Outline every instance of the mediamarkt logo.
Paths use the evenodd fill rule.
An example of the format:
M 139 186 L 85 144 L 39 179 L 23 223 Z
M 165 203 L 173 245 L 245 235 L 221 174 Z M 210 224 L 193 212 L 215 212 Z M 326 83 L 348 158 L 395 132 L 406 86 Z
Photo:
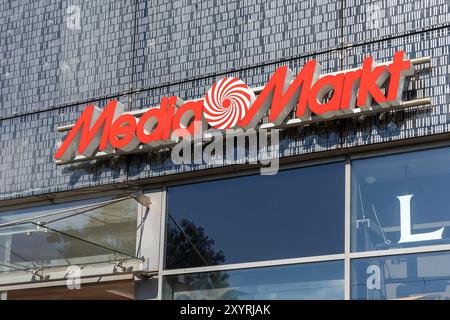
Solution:
M 258 95 L 243 82 L 236 78 L 224 78 L 213 85 L 203 99 L 184 102 L 178 97 L 162 97 L 159 107 L 150 108 L 138 118 L 131 113 L 124 113 L 124 106 L 116 100 L 110 101 L 103 111 L 92 105 L 87 106 L 56 153 L 55 158 L 63 162 L 71 160 L 78 154 L 88 158 L 93 156 L 99 151 L 106 153 L 134 152 L 145 147 L 154 148 L 176 143 L 181 138 L 201 134 L 209 126 L 218 129 L 241 128 L 245 129 L 256 128 L 264 116 L 268 114 L 270 124 L 263 127 L 312 122 L 313 117 L 319 120 L 348 115 L 401 105 L 404 78 L 413 74 L 414 70 L 411 62 L 402 51 L 398 51 L 391 62 L 376 64 L 372 57 L 365 58 L 362 67 L 320 76 L 321 66 L 314 60 L 307 62 L 296 76 L 285 66 L 278 68 L 274 74 Z M 387 90 L 379 88 L 389 79 Z M 289 115 L 295 111 L 294 119 Z

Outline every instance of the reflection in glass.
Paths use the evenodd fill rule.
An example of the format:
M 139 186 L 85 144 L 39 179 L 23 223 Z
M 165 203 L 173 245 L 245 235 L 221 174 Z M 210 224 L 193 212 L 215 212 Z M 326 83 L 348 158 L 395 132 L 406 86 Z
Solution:
M 352 260 L 352 289 L 351 293 L 352 299 L 401 299 L 406 300 L 427 299 L 450 299 L 450 252 L 439 252 L 437 253 L 415 254 Z
M 352 251 L 365 251 L 446 243 L 450 243 L 450 203 L 449 199 L 450 181 L 450 148 L 437 149 L 352 161 Z
M 19 271 L 30 271 L 43 268 L 96 263 L 110 261 L 115 261 L 131 257 L 120 252 L 88 242 L 34 223 L 26 223 L 0 229 L 0 272 Z
M 282 171 L 273 176 L 255 175 L 168 188 L 168 216 L 165 265 L 166 269 L 194 267 L 221 264 L 342 253 L 343 249 L 344 217 L 344 167 L 341 162 L 324 165 Z
M 344 299 L 344 265 L 342 261 L 331 261 L 315 263 L 249 269 L 177 275 L 164 277 L 163 286 L 163 299 L 188 300 L 196 299 L 205 300 L 223 299 L 240 300 L 267 299 L 275 300 L 280 299 Z
M 3 213 L 0 220 L 0 272 L 20 270 L 24 271 L 35 270 L 40 268 L 113 261 L 134 257 L 136 248 L 137 202 L 130 197 L 122 198 L 116 199 L 108 199 L 73 202 L 18 210 Z
M 56 219 L 47 223 L 46 226 L 56 230 L 84 240 L 122 252 L 129 255 L 134 255 L 136 248 L 136 236 L 138 203 L 133 198 L 128 200 L 120 201 L 94 210 L 90 210 L 81 214 L 73 216 L 69 218 Z M 65 250 L 70 250 L 77 251 L 76 245 L 72 247 L 69 243 Z
M 167 246 L 166 250 L 171 254 L 167 254 L 166 265 L 169 268 L 173 266 L 180 268 L 187 268 L 196 265 L 211 265 L 220 264 L 225 261 L 225 257 L 222 251 L 215 252 L 214 245 L 215 241 L 211 239 L 205 234 L 205 230 L 201 227 L 196 226 L 193 222 L 183 219 L 179 225 L 170 214 L 169 215 L 169 221 L 167 225 Z

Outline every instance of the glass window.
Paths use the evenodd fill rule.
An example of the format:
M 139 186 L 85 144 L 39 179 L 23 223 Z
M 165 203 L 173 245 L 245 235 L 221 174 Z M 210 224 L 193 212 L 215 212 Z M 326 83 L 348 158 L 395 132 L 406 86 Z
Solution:
M 450 293 L 450 252 L 440 252 L 436 253 L 415 254 L 352 260 L 352 289 L 351 293 L 352 299 L 402 299 L 406 300 L 421 299 L 450 299 Z
M 417 246 L 441 244 L 450 242 L 450 200 L 449 196 L 450 184 L 450 148 L 435 149 L 354 161 L 352 163 L 352 251 L 365 251 Z
M 274 259 L 342 253 L 344 244 L 344 167 L 342 162 L 284 171 L 272 176 L 255 175 L 168 188 L 168 215 L 165 268 L 181 268 Z
M 163 286 L 163 299 L 190 300 L 223 299 L 240 300 L 269 299 L 273 300 L 280 299 L 319 299 L 328 300 L 344 298 L 344 265 L 342 261 L 329 261 L 325 262 L 281 266 L 225 271 L 189 274 L 169 276 L 164 277 Z
M 68 218 L 52 220 L 46 224 L 47 227 L 80 239 L 130 255 L 134 256 L 136 252 L 137 216 L 138 208 L 138 202 L 133 199 L 128 199 L 103 206 L 92 210 L 88 210 L 78 215 L 74 215 Z
M 37 225 L 33 223 L 26 223 L 15 226 L 0 228 L 0 273 L 16 271 L 26 271 L 37 270 L 43 268 L 58 267 L 62 267 L 70 265 L 79 265 L 121 260 L 133 257 L 117 251 L 71 236 L 68 234 L 57 232 L 44 226 Z
M 0 273 L 21 270 L 26 271 L 31 269 L 112 261 L 135 257 L 136 249 L 137 209 L 139 204 L 134 199 L 127 197 L 122 197 L 117 199 L 106 198 L 83 201 L 70 202 L 4 212 L 0 216 Z

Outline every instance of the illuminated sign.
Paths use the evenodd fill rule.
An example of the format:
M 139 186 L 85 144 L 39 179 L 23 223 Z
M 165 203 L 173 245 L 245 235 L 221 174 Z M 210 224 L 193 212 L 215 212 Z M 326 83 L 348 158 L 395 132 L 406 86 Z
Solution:
M 370 56 L 364 59 L 362 67 L 324 75 L 320 75 L 321 67 L 315 60 L 307 62 L 296 76 L 285 66 L 278 68 L 265 86 L 257 90 L 249 88 L 244 82 L 236 78 L 225 78 L 213 84 L 203 99 L 184 102 L 176 96 L 162 98 L 159 107 L 149 108 L 138 116 L 130 112 L 124 114 L 124 106 L 116 100 L 111 100 L 103 110 L 91 105 L 87 106 L 55 154 L 56 159 L 63 162 L 71 161 L 77 154 L 85 158 L 90 158 L 101 152 L 108 154 L 119 152 L 130 153 L 145 147 L 152 148 L 170 145 L 187 135 L 192 136 L 200 134 L 210 126 L 217 129 L 271 127 L 301 124 L 344 116 L 349 116 L 401 106 L 405 77 L 410 76 L 414 73 L 413 64 L 405 55 L 403 51 L 397 51 L 392 61 L 378 64 Z M 270 123 L 261 125 L 262 120 L 267 114 Z

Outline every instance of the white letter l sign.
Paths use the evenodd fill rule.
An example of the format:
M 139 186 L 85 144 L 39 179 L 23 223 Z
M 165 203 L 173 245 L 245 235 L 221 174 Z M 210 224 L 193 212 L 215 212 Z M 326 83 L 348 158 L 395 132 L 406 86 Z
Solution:
M 400 204 L 400 229 L 401 235 L 400 239 L 398 243 L 404 243 L 422 241 L 437 240 L 442 239 L 443 227 L 438 230 L 426 233 L 416 234 L 411 234 L 411 218 L 410 205 L 411 199 L 414 195 L 406 195 L 402 196 L 398 196 Z

